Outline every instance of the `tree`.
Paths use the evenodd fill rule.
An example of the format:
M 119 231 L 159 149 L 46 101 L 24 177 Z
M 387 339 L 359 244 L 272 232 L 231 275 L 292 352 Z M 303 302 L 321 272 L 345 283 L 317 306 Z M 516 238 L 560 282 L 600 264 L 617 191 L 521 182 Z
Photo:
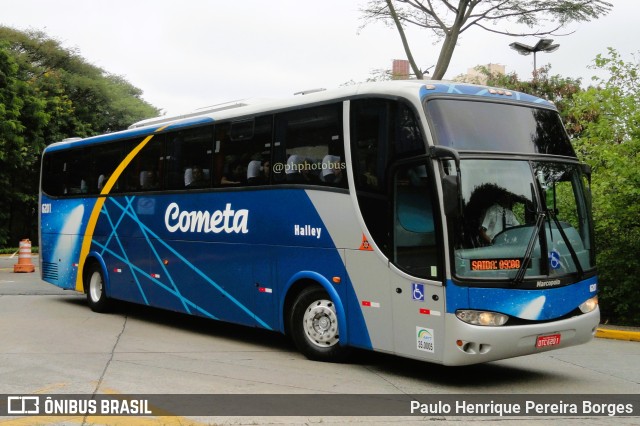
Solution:
M 46 144 L 75 136 L 85 137 L 123 129 L 133 122 L 146 118 L 159 115 L 159 110 L 141 99 L 142 91 L 134 87 L 122 77 L 113 75 L 88 63 L 74 51 L 62 47 L 58 41 L 50 39 L 42 32 L 23 32 L 0 26 L 0 247 L 8 244 L 15 245 L 19 239 L 26 237 L 35 239 L 37 235 L 37 202 L 40 156 Z
M 553 34 L 569 23 L 590 21 L 608 13 L 613 6 L 607 1 L 597 0 L 457 0 L 395 0 L 370 0 L 362 10 L 365 23 L 376 21 L 395 26 L 401 38 L 406 55 L 417 78 L 423 78 L 423 73 L 414 60 L 404 28 L 410 26 L 427 30 L 442 44 L 433 75 L 433 79 L 442 79 L 447 70 L 460 37 L 465 32 L 472 29 L 480 29 L 491 32 L 511 36 L 541 36 Z M 507 29 L 508 24 L 515 24 L 515 28 L 527 28 L 517 32 L 512 32 Z
M 569 112 L 580 131 L 580 137 L 573 142 L 576 150 L 583 160 L 592 166 L 593 174 L 593 206 L 601 290 L 600 297 L 604 308 L 603 317 L 623 324 L 640 325 L 640 314 L 637 308 L 640 304 L 640 295 L 638 291 L 637 278 L 640 273 L 640 258 L 636 255 L 640 250 L 640 63 L 623 61 L 617 51 L 609 49 L 608 55 L 597 55 L 593 68 L 606 72 L 608 78 L 593 78 L 596 85 L 577 95 Z
M 44 112 L 45 104 L 32 85 L 20 79 L 20 68 L 6 47 L 0 42 L 0 244 L 5 243 L 10 236 L 12 228 L 17 225 L 15 220 L 16 216 L 33 217 L 37 191 L 37 163 L 44 144 L 41 133 L 47 123 L 47 117 Z
M 50 105 L 50 113 L 57 114 L 57 125 L 62 134 L 50 135 L 54 138 L 47 139 L 48 143 L 72 136 L 84 137 L 124 129 L 134 121 L 159 115 L 160 111 L 143 100 L 141 90 L 134 87 L 122 77 L 108 73 L 102 69 L 89 63 L 74 50 L 65 48 L 56 40 L 48 37 L 42 31 L 30 31 L 24 32 L 0 26 L 0 39 L 8 42 L 11 51 L 21 70 L 24 81 L 28 81 L 39 89 L 45 99 L 54 100 L 57 105 Z

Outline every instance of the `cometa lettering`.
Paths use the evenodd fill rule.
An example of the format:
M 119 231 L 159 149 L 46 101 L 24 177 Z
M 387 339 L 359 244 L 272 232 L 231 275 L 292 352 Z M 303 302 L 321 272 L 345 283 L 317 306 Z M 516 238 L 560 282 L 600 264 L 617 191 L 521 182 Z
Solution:
M 206 211 L 187 211 L 181 210 L 178 204 L 174 202 L 167 207 L 165 214 L 165 225 L 168 231 L 172 233 L 179 231 L 184 233 L 188 232 L 197 233 L 240 233 L 244 234 L 248 233 L 248 218 L 249 213 L 248 209 L 233 210 L 231 203 L 227 203 L 224 210 L 217 210 L 212 212 Z

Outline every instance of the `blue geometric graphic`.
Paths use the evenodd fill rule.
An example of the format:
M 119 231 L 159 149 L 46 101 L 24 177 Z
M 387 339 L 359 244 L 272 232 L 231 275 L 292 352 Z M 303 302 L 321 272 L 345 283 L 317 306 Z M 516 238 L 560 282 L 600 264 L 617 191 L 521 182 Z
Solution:
M 271 330 L 270 326 L 236 298 L 190 261 L 145 224 L 136 211 L 137 196 L 124 197 L 124 204 L 115 198 L 108 198 L 101 212 L 101 217 L 92 241 L 95 251 L 104 257 L 109 257 L 129 268 L 129 272 L 137 288 L 137 294 L 126 293 L 123 289 L 123 285 L 118 285 L 116 275 L 123 272 L 109 271 L 112 283 L 110 290 L 124 299 L 155 306 L 167 305 L 166 295 L 172 296 L 180 304 L 179 308 L 174 305 L 168 308 L 190 313 L 195 313 L 214 319 L 220 318 L 193 300 L 203 300 L 203 297 L 190 297 L 183 295 L 176 282 L 185 282 L 184 278 L 180 280 L 174 279 L 174 275 L 166 264 L 166 256 L 160 256 L 161 251 L 169 254 L 180 261 L 181 270 L 188 269 L 232 304 L 264 328 Z M 148 257 L 137 255 L 135 262 L 128 256 L 139 247 L 143 249 L 136 250 L 149 253 Z M 151 303 L 149 297 L 153 292 L 156 298 L 162 299 L 161 303 Z M 150 270 L 156 270 L 159 274 L 151 274 Z M 105 223 L 110 228 L 104 233 Z M 122 241 L 121 235 L 126 236 L 126 242 Z M 149 288 L 149 283 L 153 284 L 157 288 Z M 134 223 L 137 229 L 131 229 Z M 157 294 L 160 288 L 163 294 Z M 186 283 L 193 286 L 194 282 Z

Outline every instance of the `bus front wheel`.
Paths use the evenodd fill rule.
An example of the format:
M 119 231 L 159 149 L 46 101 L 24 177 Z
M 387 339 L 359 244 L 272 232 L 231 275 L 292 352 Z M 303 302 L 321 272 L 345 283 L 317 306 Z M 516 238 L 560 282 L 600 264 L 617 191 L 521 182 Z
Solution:
M 94 263 L 89 266 L 85 276 L 85 289 L 87 297 L 87 301 L 89 306 L 92 311 L 101 313 L 108 312 L 110 307 L 110 300 L 107 298 L 105 290 L 105 282 L 101 267 L 96 263 Z
M 301 353 L 311 360 L 337 362 L 344 361 L 348 355 L 349 349 L 339 344 L 340 338 L 337 317 L 334 304 L 326 291 L 318 287 L 308 287 L 300 293 L 293 304 L 291 311 L 289 328 L 295 345 Z

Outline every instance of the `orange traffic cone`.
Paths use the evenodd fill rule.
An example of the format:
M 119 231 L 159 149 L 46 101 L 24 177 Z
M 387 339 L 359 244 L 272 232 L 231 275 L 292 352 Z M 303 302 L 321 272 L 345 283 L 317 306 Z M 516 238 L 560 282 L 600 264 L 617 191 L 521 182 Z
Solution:
M 29 273 L 35 271 L 35 267 L 32 262 L 31 257 L 31 243 L 29 239 L 25 239 L 19 242 L 19 250 L 18 263 L 14 265 L 14 273 Z

